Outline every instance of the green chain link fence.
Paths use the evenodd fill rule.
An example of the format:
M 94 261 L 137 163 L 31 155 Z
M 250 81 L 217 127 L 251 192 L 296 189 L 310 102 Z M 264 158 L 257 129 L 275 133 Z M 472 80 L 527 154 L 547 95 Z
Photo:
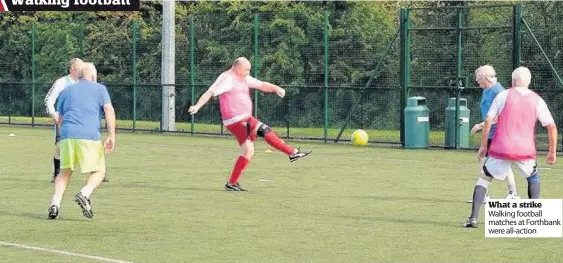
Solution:
M 254 77 L 278 84 L 287 90 L 286 98 L 280 100 L 276 95 L 254 93 L 256 115 L 275 129 L 283 138 L 302 138 L 326 141 L 348 140 L 353 130 L 360 128 L 367 130 L 373 143 L 401 144 L 402 110 L 407 96 L 425 96 L 431 111 L 431 146 L 444 146 L 445 112 L 448 99 L 458 94 L 451 82 L 452 78 L 468 78 L 469 84 L 459 95 L 466 99 L 471 112 L 470 125 L 480 122 L 479 105 L 481 91 L 474 81 L 474 69 L 485 64 L 493 64 L 504 87 L 510 87 L 510 72 L 518 64 L 530 67 L 534 75 L 532 88 L 544 96 L 557 121 L 561 125 L 561 82 L 558 76 L 563 68 L 559 47 L 563 46 L 562 34 L 547 23 L 525 20 L 532 14 L 537 14 L 541 6 L 528 3 L 523 9 L 520 5 L 470 6 L 461 8 L 418 8 L 404 9 L 399 17 L 399 8 L 391 9 L 383 3 L 356 3 L 346 7 L 327 8 L 315 3 L 301 3 L 290 9 L 267 5 L 233 11 L 228 8 L 216 8 L 219 4 L 203 3 L 197 15 L 185 15 L 176 17 L 176 66 L 175 99 L 176 133 L 229 135 L 221 123 L 217 100 L 213 100 L 195 116 L 188 116 L 187 109 L 238 56 L 246 56 L 252 60 Z M 43 102 L 46 93 L 55 79 L 67 73 L 66 62 L 70 57 L 80 57 L 97 65 L 100 81 L 108 87 L 117 111 L 118 128 L 136 131 L 161 131 L 162 93 L 161 72 L 161 15 L 157 12 L 125 19 L 122 14 L 96 18 L 70 13 L 64 18 L 33 20 L 6 13 L 0 38 L 1 53 L 0 70 L 4 73 L 0 78 L 0 124 L 50 126 Z M 545 133 L 542 129 L 538 138 L 545 149 Z M 381 19 L 391 10 L 397 14 L 390 19 Z M 476 147 L 477 137 L 471 137 L 470 147 Z M 521 45 L 515 45 L 514 38 L 521 38 Z
M 480 135 L 473 136 L 468 133 L 473 125 L 482 121 L 479 106 L 482 90 L 476 83 L 474 71 L 480 66 L 490 64 L 495 68 L 499 82 L 506 88 L 511 88 L 511 71 L 519 66 L 529 67 L 533 75 L 532 89 L 537 92 L 545 99 L 553 114 L 557 124 L 561 125 L 561 90 L 563 84 L 557 74 L 563 67 L 560 58 L 553 64 L 551 60 L 558 57 L 555 45 L 549 42 L 554 38 L 543 37 L 541 41 L 535 41 L 535 35 L 549 35 L 549 25 L 544 24 L 541 29 L 531 29 L 522 13 L 522 5 L 504 5 L 403 9 L 401 15 L 403 29 L 401 40 L 404 47 L 401 56 L 403 60 L 402 77 L 404 99 L 410 96 L 421 96 L 427 98 L 427 104 L 430 109 L 430 146 L 446 146 L 446 109 L 449 98 L 463 99 L 467 100 L 467 108 L 471 111 L 469 121 L 456 127 L 461 130 L 451 132 L 458 135 L 451 147 L 456 148 L 475 148 L 479 146 Z M 537 143 L 540 149 L 547 150 L 547 131 L 538 125 Z M 463 89 L 458 88 L 459 78 L 463 81 Z M 541 51 L 546 46 L 554 50 L 548 50 L 545 54 Z

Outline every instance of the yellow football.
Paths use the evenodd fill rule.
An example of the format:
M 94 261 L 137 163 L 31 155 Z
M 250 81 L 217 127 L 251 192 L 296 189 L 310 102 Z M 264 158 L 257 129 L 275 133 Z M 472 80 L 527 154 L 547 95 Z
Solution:
M 368 143 L 369 137 L 367 133 L 364 130 L 360 129 L 356 129 L 352 134 L 351 141 L 352 145 L 357 146 L 364 146 Z

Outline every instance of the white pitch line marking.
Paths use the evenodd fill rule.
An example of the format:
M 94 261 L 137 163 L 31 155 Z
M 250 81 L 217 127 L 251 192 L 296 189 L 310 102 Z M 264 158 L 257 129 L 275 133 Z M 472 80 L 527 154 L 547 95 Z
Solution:
M 12 247 L 25 249 L 29 250 L 49 252 L 50 253 L 59 254 L 77 257 L 86 258 L 92 259 L 105 262 L 118 263 L 133 263 L 133 262 L 114 259 L 97 256 L 90 255 L 60 250 L 39 247 L 22 244 L 13 243 L 4 241 L 0 241 L 0 246 Z

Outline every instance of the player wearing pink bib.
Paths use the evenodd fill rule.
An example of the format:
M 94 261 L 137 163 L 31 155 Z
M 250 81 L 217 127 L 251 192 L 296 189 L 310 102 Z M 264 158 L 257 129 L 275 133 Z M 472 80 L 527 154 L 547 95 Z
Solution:
M 552 116 L 545 102 L 539 95 L 527 88 L 531 82 L 531 74 L 528 68 L 520 67 L 512 72 L 513 88 L 503 91 L 496 96 L 488 113 L 483 129 L 481 144 L 478 154 L 479 159 L 485 158 L 487 150 L 488 138 L 493 119 L 497 118 L 496 129 L 488 154 L 489 155 L 482 168 L 481 175 L 474 188 L 473 196 L 472 213 L 463 226 L 467 227 L 476 228 L 481 205 L 488 187 L 492 179 L 504 180 L 511 168 L 513 163 L 527 179 L 528 185 L 528 198 L 533 199 L 540 199 L 540 179 L 536 159 L 535 131 L 536 123 L 539 119 L 543 127 L 547 127 L 549 143 L 549 151 L 547 155 L 547 163 L 553 165 L 556 161 L 557 129 Z
M 220 110 L 223 122 L 225 126 L 235 137 L 242 149 L 242 153 L 238 158 L 232 171 L 229 181 L 225 183 L 224 188 L 229 191 L 247 191 L 237 182 L 240 176 L 250 162 L 254 154 L 254 142 L 257 136 L 263 137 L 268 144 L 284 153 L 288 155 L 290 162 L 292 162 L 309 155 L 312 151 L 304 152 L 293 148 L 282 141 L 272 129 L 252 116 L 253 105 L 250 95 L 250 88 L 257 89 L 263 92 L 270 93 L 274 93 L 283 98 L 285 95 L 285 90 L 280 87 L 270 83 L 261 81 L 249 75 L 251 67 L 250 62 L 245 58 L 238 58 L 234 63 L 232 68 L 222 73 L 212 85 L 199 99 L 197 103 L 189 108 L 188 110 L 191 115 L 195 114 L 213 97 L 219 97 Z

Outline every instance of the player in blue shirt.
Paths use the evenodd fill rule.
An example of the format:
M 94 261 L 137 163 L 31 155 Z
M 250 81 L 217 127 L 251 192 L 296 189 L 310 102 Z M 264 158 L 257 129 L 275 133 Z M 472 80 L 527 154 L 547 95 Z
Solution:
M 58 79 L 54 83 L 47 93 L 47 94 L 44 100 L 47 113 L 50 115 L 53 120 L 55 129 L 55 152 L 53 158 L 54 169 L 52 178 L 51 183 L 54 183 L 56 178 L 60 171 L 60 132 L 59 128 L 57 124 L 59 118 L 59 114 L 56 108 L 56 103 L 62 91 L 67 87 L 77 82 L 78 80 L 78 70 L 83 62 L 80 58 L 73 58 L 68 62 L 69 70 L 69 74 Z M 106 175 L 103 182 L 110 182 Z
M 481 88 L 483 89 L 480 105 L 481 119 L 485 120 L 488 112 L 496 96 L 501 92 L 505 90 L 503 86 L 498 81 L 497 83 L 496 73 L 493 67 L 489 65 L 485 65 L 478 68 L 475 72 L 476 80 Z M 511 168 L 506 178 L 508 186 L 508 192 L 505 198 L 508 199 L 519 199 L 513 172 Z M 479 123 L 474 125 L 471 131 L 472 134 L 474 134 L 483 128 L 484 122 Z M 488 139 L 489 141 L 488 145 L 490 146 L 497 125 L 493 124 L 490 131 Z M 490 197 L 488 191 L 483 203 L 485 203 Z M 473 202 L 470 199 L 468 203 Z
M 69 70 L 69 74 L 58 79 L 54 83 L 47 93 L 44 100 L 47 113 L 51 116 L 55 124 L 55 153 L 53 157 L 54 168 L 53 175 L 51 183 L 54 183 L 56 177 L 60 171 L 60 132 L 56 123 L 58 122 L 59 114 L 56 110 L 56 102 L 60 94 L 66 87 L 75 83 L 78 79 L 78 69 L 83 62 L 80 58 L 73 58 L 68 62 Z
M 65 88 L 61 93 L 58 100 L 57 111 L 60 116 L 59 120 L 61 141 L 60 142 L 61 173 L 55 179 L 55 192 L 48 212 L 50 219 L 55 219 L 58 215 L 62 198 L 73 172 L 80 166 L 80 173 L 89 173 L 88 183 L 75 196 L 75 200 L 81 208 L 84 216 L 88 218 L 93 217 L 90 199 L 90 195 L 102 182 L 105 176 L 105 153 L 111 153 L 115 145 L 115 112 L 106 87 L 96 82 L 97 77 L 95 68 L 92 63 L 83 63 L 79 71 L 79 78 L 78 82 Z M 101 141 L 101 123 L 102 114 L 105 114 L 108 136 L 104 142 Z

